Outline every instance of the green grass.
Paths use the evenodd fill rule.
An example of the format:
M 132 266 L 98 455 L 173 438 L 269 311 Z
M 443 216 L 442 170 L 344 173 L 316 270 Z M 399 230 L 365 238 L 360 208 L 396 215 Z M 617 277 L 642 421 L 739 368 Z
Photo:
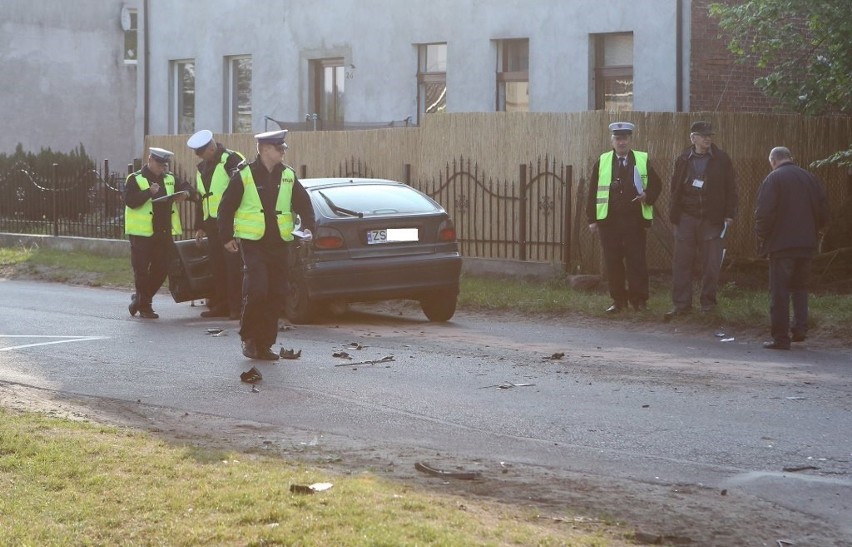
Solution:
M 48 281 L 81 284 L 92 286 L 108 286 L 131 287 L 133 282 L 132 271 L 128 258 L 120 257 L 106 257 L 93 254 L 45 249 L 34 246 L 29 247 L 20 246 L 16 247 L 0 247 L 0 278 L 5 274 L 11 277 L 30 277 Z
M 143 433 L 40 415 L 0 409 L 0 545 L 505 545 L 576 545 L 591 546 L 626 545 L 622 530 L 597 522 L 577 523 L 572 515 L 543 519 L 529 509 L 449 495 L 431 493 L 365 473 L 343 476 L 270 456 L 172 445 Z M 317 482 L 332 482 L 332 489 L 310 495 L 290 493 L 290 484 L 308 485 Z

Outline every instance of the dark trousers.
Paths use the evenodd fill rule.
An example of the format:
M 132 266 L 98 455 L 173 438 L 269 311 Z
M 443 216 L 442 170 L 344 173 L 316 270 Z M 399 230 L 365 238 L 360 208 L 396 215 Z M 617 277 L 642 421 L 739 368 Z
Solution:
M 716 307 L 718 283 L 725 246 L 725 240 L 721 238 L 722 224 L 717 225 L 683 213 L 674 231 L 674 245 L 672 298 L 675 309 L 686 310 L 692 308 L 693 292 L 693 275 L 696 257 L 701 261 L 701 288 L 699 300 L 702 308 L 706 309 Z
M 240 254 L 226 251 L 221 240 L 216 219 L 210 218 L 203 222 L 203 228 L 208 238 L 208 255 L 210 259 L 214 289 L 211 308 L 228 310 L 230 314 L 237 314 L 241 313 L 242 289 L 242 266 Z
M 602 249 L 610 296 L 615 304 L 625 308 L 628 302 L 635 306 L 648 300 L 649 296 L 649 284 L 646 257 L 646 230 L 644 222 L 637 218 L 624 219 L 614 218 L 598 223 Z
M 810 276 L 812 257 L 787 257 L 779 258 L 771 257 L 769 263 L 771 336 L 776 342 L 790 343 L 790 330 L 796 335 L 805 336 L 807 332 L 808 312 L 808 297 L 807 288 Z M 793 322 L 791 327 L 790 320 L 790 304 L 791 300 L 793 309 Z
M 134 274 L 134 281 L 139 308 L 146 311 L 151 309 L 153 296 L 159 291 L 167 277 L 169 261 L 175 256 L 174 242 L 170 232 L 156 232 L 152 237 L 129 235 L 131 251 L 131 263 Z
M 287 267 L 287 245 L 283 241 L 276 244 L 270 244 L 260 241 L 240 240 L 240 247 L 244 265 L 243 286 L 243 307 L 240 334 L 242 340 L 254 342 L 255 346 L 261 350 L 271 347 L 277 339 L 278 323 L 287 289 L 286 275 Z

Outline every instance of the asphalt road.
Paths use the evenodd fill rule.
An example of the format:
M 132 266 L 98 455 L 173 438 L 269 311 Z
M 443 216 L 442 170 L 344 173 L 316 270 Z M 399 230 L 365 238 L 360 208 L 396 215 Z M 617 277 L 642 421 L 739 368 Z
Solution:
M 852 349 L 821 350 L 810 341 L 787 352 L 763 351 L 758 340 L 741 340 L 735 332 L 679 334 L 676 325 L 661 325 L 658 333 L 564 321 L 459 313 L 450 324 L 429 324 L 416 308 L 401 306 L 344 314 L 323 325 L 301 326 L 280 332 L 278 346 L 302 350 L 301 359 L 270 363 L 246 361 L 240 353 L 236 322 L 200 319 L 201 308 L 172 303 L 166 294 L 154 299 L 160 320 L 132 319 L 126 311 L 130 296 L 124 292 L 33 282 L 0 280 L 0 382 L 40 388 L 71 396 L 81 395 L 255 422 L 296 431 L 306 439 L 327 436 L 362 447 L 391 445 L 445 454 L 473 469 L 496 464 L 541 468 L 556 476 L 583 476 L 633 485 L 630 495 L 640 498 L 643 487 L 692 488 L 750 496 L 767 511 L 778 510 L 792 524 L 777 535 L 802 538 L 798 544 L 852 544 Z M 238 377 L 254 364 L 264 375 L 257 394 Z M 224 336 L 209 336 L 210 327 L 224 327 Z M 350 361 L 331 354 L 342 350 L 351 355 Z

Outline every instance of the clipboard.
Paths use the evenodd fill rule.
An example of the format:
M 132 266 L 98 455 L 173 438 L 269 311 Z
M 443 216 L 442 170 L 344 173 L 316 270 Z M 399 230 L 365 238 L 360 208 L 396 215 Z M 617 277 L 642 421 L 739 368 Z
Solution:
M 153 203 L 157 203 L 169 201 L 174 198 L 180 195 L 184 195 L 188 197 L 190 193 L 185 190 L 184 191 L 180 191 L 157 198 L 150 201 Z

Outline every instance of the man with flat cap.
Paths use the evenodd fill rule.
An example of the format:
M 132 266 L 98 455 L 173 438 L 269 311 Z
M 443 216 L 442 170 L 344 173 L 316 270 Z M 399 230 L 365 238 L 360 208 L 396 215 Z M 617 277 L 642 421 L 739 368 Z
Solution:
M 280 356 L 270 349 L 277 339 L 278 323 L 287 289 L 288 247 L 293 240 L 296 216 L 300 218 L 300 227 L 308 238 L 315 224 L 314 212 L 308 194 L 296 177 L 294 170 L 282 162 L 287 146 L 285 141 L 287 129 L 256 134 L 257 158 L 251 163 L 242 162 L 231 177 L 219 207 L 218 226 L 225 250 L 231 253 L 241 252 L 244 265 L 243 294 L 243 306 L 240 331 L 243 355 L 251 359 L 276 360 Z
M 135 292 L 132 296 L 128 309 L 132 317 L 138 313 L 142 318 L 155 319 L 159 317 L 152 307 L 152 299 L 162 286 L 167 277 L 168 263 L 175 253 L 173 236 L 183 233 L 177 203 L 196 196 L 193 189 L 186 181 L 176 181 L 175 177 L 168 169 L 168 163 L 174 154 L 165 149 L 150 147 L 147 162 L 140 170 L 129 175 L 126 180 L 124 196 L 125 204 L 125 232 L 129 238 L 131 249 L 131 263 L 134 273 Z
M 646 256 L 646 230 L 651 224 L 653 217 L 653 205 L 661 193 L 661 180 L 651 165 L 648 153 L 631 149 L 631 141 L 635 126 L 629 122 L 616 122 L 609 125 L 612 148 L 600 156 L 593 166 L 586 210 L 590 230 L 600 235 L 605 271 L 612 303 L 606 312 L 611 314 L 620 312 L 631 305 L 638 311 L 646 311 L 649 295 L 649 285 Z
M 729 156 L 712 142 L 713 128 L 711 123 L 704 121 L 692 123 L 690 137 L 692 145 L 684 150 L 676 159 L 670 183 L 671 192 L 670 221 L 674 228 L 674 240 L 672 294 L 673 308 L 665 314 L 665 321 L 691 311 L 693 298 L 693 267 L 697 255 L 701 265 L 701 287 L 699 301 L 702 312 L 712 312 L 717 304 L 718 281 L 725 249 L 725 238 L 737 212 L 738 196 L 733 165 Z
M 226 148 L 215 140 L 210 130 L 202 130 L 189 137 L 187 144 L 201 161 L 197 164 L 196 189 L 200 198 L 197 206 L 195 239 L 198 245 L 207 237 L 208 253 L 210 260 L 214 294 L 210 300 L 210 309 L 201 313 L 201 317 L 227 317 L 231 319 L 238 319 L 241 311 L 242 274 L 241 269 L 242 265 L 238 254 L 226 252 L 220 237 L 217 223 L 219 206 L 224 191 L 228 184 L 231 175 L 245 158 L 242 154 Z

